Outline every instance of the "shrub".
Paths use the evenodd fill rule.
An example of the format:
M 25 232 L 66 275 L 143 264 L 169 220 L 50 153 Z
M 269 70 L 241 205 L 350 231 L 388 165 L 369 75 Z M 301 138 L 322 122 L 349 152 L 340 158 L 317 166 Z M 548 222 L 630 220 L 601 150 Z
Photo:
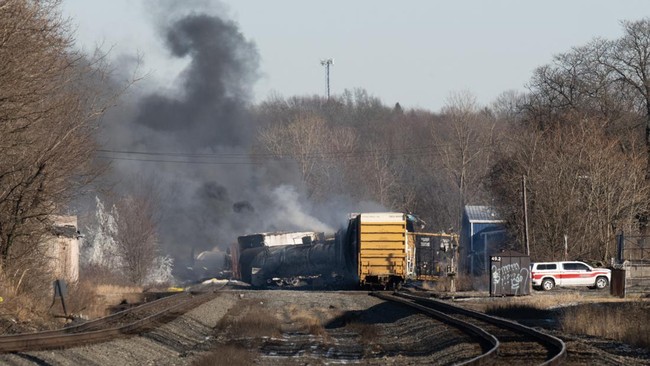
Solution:
M 650 306 L 647 302 L 639 302 L 624 303 L 586 304 L 570 307 L 564 310 L 561 319 L 561 325 L 564 332 L 578 333 L 607 338 L 650 349 Z

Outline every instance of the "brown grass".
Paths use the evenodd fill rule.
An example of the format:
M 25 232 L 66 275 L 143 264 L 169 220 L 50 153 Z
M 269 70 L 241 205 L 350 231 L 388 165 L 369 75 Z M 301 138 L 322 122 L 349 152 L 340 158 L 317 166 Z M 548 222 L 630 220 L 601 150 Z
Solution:
M 24 271 L 16 277 L 9 276 L 4 273 L 0 273 L 0 295 L 3 299 L 0 303 L 0 333 L 16 333 L 31 332 L 57 328 L 61 322 L 54 321 L 48 314 L 48 308 L 52 300 L 52 294 L 51 285 L 49 280 L 45 280 L 39 285 L 37 282 L 41 279 L 40 277 L 34 278 L 29 277 L 29 271 Z
M 328 311 L 323 308 L 313 308 L 307 309 L 291 304 L 286 310 L 286 315 L 284 313 L 285 323 L 282 327 L 282 331 L 287 332 L 293 332 L 316 335 L 326 337 L 328 334 L 324 328 L 322 319 Z
M 0 295 L 3 299 L 0 303 L 0 333 L 12 333 L 60 328 L 66 320 L 63 316 L 64 311 L 60 298 L 54 299 L 53 294 L 52 277 L 47 271 L 41 272 L 32 269 L 40 262 L 36 262 L 33 266 L 22 269 L 6 269 L 0 273 Z M 105 270 L 95 267 L 85 267 L 81 271 L 79 283 L 67 283 L 67 294 L 65 298 L 66 310 L 68 314 L 92 318 L 106 315 L 106 306 L 118 304 L 109 302 L 108 294 L 136 293 L 143 290 L 140 288 L 121 286 L 123 283 L 118 277 L 111 275 Z M 118 285 L 111 283 L 115 280 Z
M 557 317 L 562 330 L 568 333 L 583 334 L 611 339 L 646 348 L 650 347 L 650 303 L 646 301 L 628 301 L 616 298 L 597 298 L 585 297 L 577 292 L 548 296 L 536 296 L 514 297 L 484 305 L 482 310 L 489 314 L 513 319 Z
M 322 321 L 333 311 L 328 308 L 313 307 L 309 309 L 305 309 L 292 304 L 275 311 L 262 301 L 255 299 L 243 299 L 230 309 L 218 323 L 215 329 L 216 334 L 221 343 L 209 354 L 197 361 L 194 365 L 251 365 L 255 357 L 255 353 L 259 346 L 270 340 L 264 338 L 278 338 L 284 333 L 292 333 L 309 334 L 319 337 L 326 342 L 330 339 Z
M 191 364 L 194 366 L 217 366 L 221 365 L 234 366 L 247 366 L 253 364 L 253 359 L 249 351 L 244 347 L 236 345 L 217 345 L 210 353 L 203 356 Z
M 642 347 L 650 348 L 650 303 L 637 301 L 618 304 L 611 303 L 605 304 L 584 304 L 566 308 L 561 317 L 561 326 L 565 332 L 585 334 L 616 340 Z
M 427 290 L 439 292 L 447 292 L 451 291 L 451 283 L 452 277 L 439 277 L 432 280 L 422 281 L 422 287 Z M 475 282 L 474 277 L 462 274 L 457 276 L 453 277 L 455 283 L 456 291 L 470 291 L 475 289 L 474 282 Z
M 87 281 L 94 283 L 98 285 L 104 284 L 108 285 L 125 286 L 131 285 L 131 283 L 126 279 L 124 275 L 105 267 L 97 265 L 85 265 L 80 267 L 79 277 Z
M 575 292 L 577 293 L 569 293 L 550 296 L 524 296 L 501 298 L 495 298 L 496 301 L 491 303 L 485 304 L 482 310 L 487 313 L 494 314 L 511 310 L 522 309 L 530 309 L 547 310 L 563 306 L 571 305 L 585 300 L 582 294 Z
M 346 325 L 346 328 L 360 335 L 361 341 L 365 343 L 372 343 L 379 335 L 378 328 L 374 324 L 370 324 L 356 321 L 352 321 Z
M 68 287 L 68 295 L 66 298 L 66 306 L 68 313 L 79 315 L 85 312 L 87 313 L 89 309 L 96 305 L 96 289 L 94 284 L 85 281 L 81 281 Z
M 117 285 L 104 284 L 100 285 L 93 286 L 95 287 L 95 293 L 100 296 L 113 294 L 140 293 L 143 291 L 143 288 L 138 286 L 129 286 Z
M 242 301 L 236 306 L 230 309 L 226 315 L 221 319 L 217 325 L 217 331 L 227 332 L 237 337 L 252 337 L 254 338 L 280 336 L 281 323 L 274 315 L 269 313 L 269 310 L 258 300 L 248 299 Z

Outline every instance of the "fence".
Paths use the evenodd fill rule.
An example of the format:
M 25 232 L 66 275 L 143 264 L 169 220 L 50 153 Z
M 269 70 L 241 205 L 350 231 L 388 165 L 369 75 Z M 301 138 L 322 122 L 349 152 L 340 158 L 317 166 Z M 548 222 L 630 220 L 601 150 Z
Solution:
M 626 236 L 622 233 L 617 236 L 617 251 L 610 289 L 612 295 L 620 297 L 625 297 L 629 295 L 646 296 L 650 291 L 650 236 L 644 235 L 634 235 Z

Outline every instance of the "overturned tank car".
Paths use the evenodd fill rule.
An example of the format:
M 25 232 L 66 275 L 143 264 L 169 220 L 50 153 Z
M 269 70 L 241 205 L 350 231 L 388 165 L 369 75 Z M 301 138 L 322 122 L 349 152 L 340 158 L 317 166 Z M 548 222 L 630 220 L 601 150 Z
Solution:
M 424 227 L 415 215 L 392 212 L 350 214 L 347 228 L 341 230 L 328 239 L 321 233 L 308 232 L 266 233 L 240 236 L 237 243 L 230 250 L 234 277 L 257 287 L 272 285 L 286 286 L 313 285 L 338 288 L 352 286 L 396 288 L 408 279 L 435 280 L 440 277 L 455 275 L 455 256 L 458 246 L 457 234 L 427 233 L 415 231 Z
M 278 236 L 290 237 L 292 233 L 284 233 L 256 234 L 239 237 L 238 242 L 232 252 L 238 251 L 238 255 L 233 255 L 233 259 L 238 258 L 237 263 L 233 265 L 237 270 L 240 279 L 254 286 L 261 287 L 270 285 L 287 286 L 314 285 L 327 286 L 331 285 L 340 286 L 354 283 L 354 276 L 349 270 L 353 260 L 353 252 L 346 253 L 344 243 L 339 234 L 326 239 L 321 232 L 317 235 L 307 232 L 297 234 L 304 234 L 304 240 L 299 244 L 290 244 L 280 245 L 276 244 Z M 273 237 L 274 245 L 264 245 L 266 235 Z

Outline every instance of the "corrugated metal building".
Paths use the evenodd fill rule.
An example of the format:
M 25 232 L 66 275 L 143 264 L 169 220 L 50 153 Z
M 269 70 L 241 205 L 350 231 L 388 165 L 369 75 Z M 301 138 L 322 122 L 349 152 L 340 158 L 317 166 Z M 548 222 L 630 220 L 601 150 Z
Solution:
M 504 248 L 508 238 L 505 226 L 505 221 L 501 218 L 493 207 L 476 205 L 466 205 L 463 214 L 461 231 L 460 266 L 460 271 L 475 275 L 481 275 L 486 274 L 489 270 L 489 255 Z

